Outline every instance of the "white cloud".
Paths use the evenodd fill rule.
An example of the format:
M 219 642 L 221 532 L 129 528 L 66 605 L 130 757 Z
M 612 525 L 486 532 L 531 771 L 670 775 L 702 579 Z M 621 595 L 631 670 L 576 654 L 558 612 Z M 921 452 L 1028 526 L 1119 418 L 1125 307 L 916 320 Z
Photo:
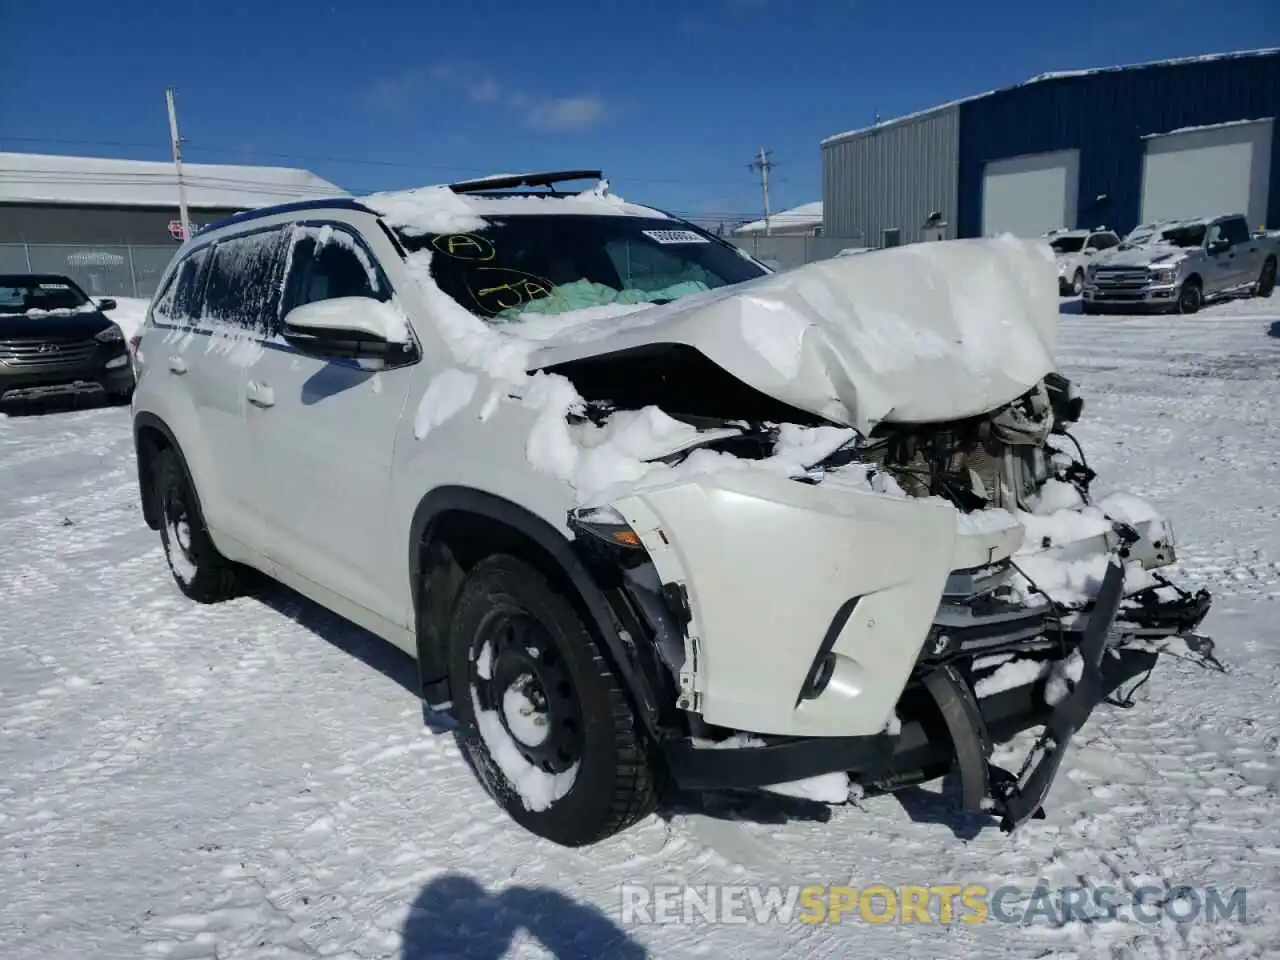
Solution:
M 599 123 L 606 115 L 606 104 L 598 95 L 586 93 L 561 97 L 545 97 L 532 94 L 522 89 L 508 88 L 493 76 L 479 69 L 451 64 L 439 64 L 431 72 L 432 79 L 464 93 L 473 103 L 503 106 L 518 113 L 525 124 L 531 128 L 552 131 L 581 130 Z M 384 97 L 393 91 L 389 90 L 383 92 Z
M 580 95 L 576 96 L 535 102 L 526 116 L 526 121 L 530 126 L 550 130 L 576 130 L 590 127 L 601 120 L 605 111 L 604 103 L 599 97 L 592 95 Z

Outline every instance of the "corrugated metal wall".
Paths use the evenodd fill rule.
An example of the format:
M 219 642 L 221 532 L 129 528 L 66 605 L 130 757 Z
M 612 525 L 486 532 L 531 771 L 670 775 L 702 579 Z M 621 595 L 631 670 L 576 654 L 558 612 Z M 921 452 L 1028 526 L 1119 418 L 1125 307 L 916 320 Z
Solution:
M 958 223 L 954 236 L 981 236 L 983 166 L 990 160 L 1076 148 L 1080 150 L 1077 222 L 1084 225 L 1104 224 L 1125 232 L 1139 222 L 1142 185 L 1143 135 L 1236 120 L 1280 117 L 1280 53 L 1091 73 L 1050 79 L 1000 91 L 959 105 Z M 1280 225 L 1280 137 L 1272 138 L 1267 226 Z M 1109 203 L 1097 204 L 1097 196 L 1109 195 Z
M 960 135 L 958 107 L 953 106 L 900 122 L 892 123 L 822 145 L 824 231 L 827 237 L 864 237 L 866 246 L 880 247 L 883 229 L 900 229 L 902 243 L 922 240 L 921 231 L 927 217 L 937 210 L 948 223 L 947 235 L 953 237 L 958 214 L 957 199 L 958 148 Z

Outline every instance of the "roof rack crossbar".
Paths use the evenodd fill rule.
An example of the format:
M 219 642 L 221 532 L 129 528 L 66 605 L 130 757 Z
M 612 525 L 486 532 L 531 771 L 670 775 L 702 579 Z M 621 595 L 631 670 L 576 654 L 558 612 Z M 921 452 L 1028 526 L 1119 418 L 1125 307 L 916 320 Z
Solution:
M 580 180 L 603 180 L 603 173 L 599 170 L 568 170 L 514 175 L 503 177 L 492 177 L 456 182 L 449 185 L 452 191 L 459 194 L 474 194 L 525 187 L 551 187 L 559 183 Z

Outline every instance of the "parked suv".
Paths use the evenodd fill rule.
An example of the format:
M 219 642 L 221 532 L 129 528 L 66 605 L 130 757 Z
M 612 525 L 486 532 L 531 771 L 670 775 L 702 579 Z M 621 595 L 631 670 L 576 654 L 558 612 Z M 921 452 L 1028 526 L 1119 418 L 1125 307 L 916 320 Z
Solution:
M 69 277 L 46 274 L 0 274 L 0 402 L 70 394 L 96 394 L 121 403 L 128 400 L 135 383 L 123 332 L 103 314 L 115 308 L 115 300 L 104 299 L 95 303 Z
M 1102 226 L 1092 230 L 1082 229 L 1059 229 L 1045 234 L 1053 251 L 1058 269 L 1059 293 L 1064 296 L 1079 296 L 1083 289 L 1086 269 L 1092 258 L 1103 251 L 1111 249 L 1121 243 L 1118 235 Z
M 1138 228 L 1114 251 L 1098 258 L 1087 268 L 1083 299 L 1084 313 L 1099 313 L 1109 309 L 1153 308 L 1195 314 L 1205 302 L 1248 291 L 1259 297 L 1270 297 L 1276 284 L 1279 244 L 1274 238 L 1252 235 L 1244 215 L 1235 215 L 1162 222 Z
M 159 534 L 177 586 L 197 602 L 234 596 L 247 566 L 269 574 L 415 656 L 424 703 L 455 714 L 479 779 L 514 819 L 539 835 L 570 846 L 606 838 L 654 809 L 664 785 L 762 789 L 843 803 L 857 784 L 893 789 L 960 770 L 963 808 L 990 811 L 1010 830 L 1039 813 L 1072 734 L 1116 684 L 1152 667 L 1163 639 L 1194 634 L 1210 603 L 1151 575 L 1175 559 L 1170 525 L 1133 496 L 1090 501 L 1091 470 L 1062 443 L 1083 404 L 1051 358 L 1058 313 L 1043 244 L 1006 238 L 923 244 L 814 263 L 778 274 L 693 224 L 611 196 L 605 183 L 570 192 L 563 187 L 598 171 L 566 171 L 260 209 L 208 228 L 182 247 L 162 278 L 136 350 L 135 440 L 144 517 Z M 992 744 L 1039 724 L 1045 729 L 1019 775 L 990 764 Z

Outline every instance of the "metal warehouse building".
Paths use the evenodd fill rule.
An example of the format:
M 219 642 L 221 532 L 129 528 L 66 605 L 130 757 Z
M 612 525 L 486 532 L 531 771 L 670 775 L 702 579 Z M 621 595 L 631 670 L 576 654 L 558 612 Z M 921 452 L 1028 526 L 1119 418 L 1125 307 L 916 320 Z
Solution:
M 943 225 L 946 237 L 991 236 L 1005 231 L 1032 237 L 1054 228 L 1104 225 L 1122 231 L 1156 219 L 1234 212 L 1246 214 L 1252 226 L 1280 227 L 1280 141 L 1273 130 L 1280 107 L 1280 48 L 1083 71 L 1044 74 L 1019 85 L 968 98 L 822 141 L 824 227 L 827 236 L 864 236 L 870 245 L 888 246 L 925 239 L 926 221 Z
M 105 158 L 0 153 L 0 272 L 36 271 L 70 275 L 92 295 L 149 296 L 181 238 L 176 169 L 172 163 Z M 184 178 L 192 230 L 250 208 L 302 199 L 346 194 L 340 188 L 305 170 L 279 167 L 184 164 Z

